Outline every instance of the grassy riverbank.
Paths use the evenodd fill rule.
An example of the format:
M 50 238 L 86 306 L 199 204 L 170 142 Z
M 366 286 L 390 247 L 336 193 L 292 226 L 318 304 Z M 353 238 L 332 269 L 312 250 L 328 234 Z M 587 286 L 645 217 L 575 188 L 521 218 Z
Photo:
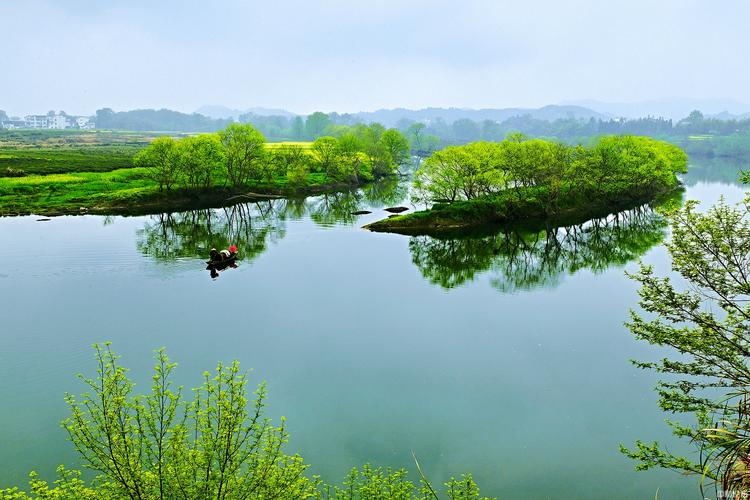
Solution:
M 230 198 L 250 192 L 265 195 L 291 196 L 321 193 L 349 188 L 350 184 L 333 182 L 321 173 L 309 173 L 303 184 L 291 185 L 286 177 L 278 177 L 269 182 L 252 182 L 243 187 L 231 187 L 219 186 L 206 190 L 177 189 L 170 191 L 159 191 L 157 183 L 149 178 L 146 168 L 127 168 L 105 172 L 79 172 L 45 175 L 34 175 L 12 178 L 0 178 L 0 215 L 59 215 L 87 213 L 106 214 L 125 214 L 132 215 L 154 213 L 166 210 L 175 210 L 221 206 L 232 202 Z
M 86 213 L 109 214 L 140 214 L 221 206 L 248 199 L 278 196 L 301 196 L 350 189 L 378 178 L 395 174 L 399 166 L 408 159 L 408 143 L 398 132 L 377 126 L 362 126 L 338 137 L 324 137 L 312 142 L 267 143 L 262 135 L 248 124 L 231 124 L 227 129 L 211 134 L 192 135 L 186 134 L 169 135 L 108 131 L 7 131 L 0 133 L 0 216 L 33 214 L 56 215 Z
M 162 193 L 146 168 L 134 167 L 134 157 L 160 135 L 155 133 L 119 131 L 19 130 L 0 131 L 0 216 L 37 214 L 42 215 L 78 214 L 84 212 L 103 214 L 140 214 L 161 211 L 224 205 L 229 197 L 250 192 L 269 195 L 311 194 L 346 188 L 349 184 L 333 182 L 320 173 L 309 173 L 304 181 L 292 186 L 284 175 L 262 182 L 249 182 L 245 186 L 228 188 L 224 177 L 218 176 L 216 186 L 206 190 L 176 189 Z M 292 144 L 286 143 L 266 144 L 268 150 L 276 150 Z M 294 143 L 295 147 L 308 151 L 311 143 Z

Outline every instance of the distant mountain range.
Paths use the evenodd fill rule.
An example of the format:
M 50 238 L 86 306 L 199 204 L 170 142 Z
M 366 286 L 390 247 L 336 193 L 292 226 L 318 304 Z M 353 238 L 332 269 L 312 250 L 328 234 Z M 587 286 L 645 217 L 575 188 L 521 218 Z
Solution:
M 349 113 L 356 119 L 365 122 L 378 122 L 389 127 L 395 126 L 399 121 L 404 119 L 413 121 L 428 122 L 440 119 L 450 123 L 460 119 L 469 119 L 475 121 L 491 120 L 500 122 L 512 117 L 526 115 L 543 120 L 552 121 L 557 119 L 572 118 L 587 120 L 591 118 L 598 119 L 608 119 L 608 115 L 578 105 L 549 105 L 538 109 L 530 108 L 474 109 L 458 108 L 429 108 L 414 110 L 401 108 L 391 109 L 383 109 L 370 112 L 363 112 Z M 277 115 L 289 117 L 297 115 L 293 113 L 282 109 L 273 109 L 258 107 L 240 110 L 218 105 L 206 105 L 195 111 L 205 116 L 216 119 L 236 118 L 245 113 L 251 113 L 262 116 Z
M 261 116 L 279 116 L 292 117 L 297 115 L 282 109 L 278 109 L 258 107 L 249 108 L 245 110 L 234 109 L 220 105 L 205 105 L 194 111 L 197 113 L 213 119 L 226 119 L 231 118 L 236 119 L 241 115 L 249 113 Z
M 725 120 L 750 118 L 750 105 L 732 99 L 686 99 L 675 98 L 627 103 L 617 103 L 592 100 L 569 101 L 556 105 L 549 105 L 539 108 L 492 108 L 478 109 L 433 107 L 415 110 L 402 108 L 384 109 L 368 112 L 347 113 L 357 121 L 370 122 L 378 122 L 388 127 L 396 126 L 399 121 L 408 120 L 427 123 L 440 119 L 448 123 L 461 119 L 468 119 L 478 122 L 489 120 L 501 122 L 513 117 L 528 115 L 536 119 L 551 121 L 570 118 L 582 120 L 596 119 L 657 117 L 672 119 L 676 121 L 686 117 L 692 111 L 698 109 L 706 116 Z M 283 109 L 256 107 L 241 110 L 219 105 L 206 105 L 195 111 L 200 114 L 215 119 L 237 119 L 240 115 L 250 113 L 261 116 L 278 115 L 288 117 L 298 116 L 294 113 Z
M 705 116 L 723 119 L 741 119 L 750 117 L 750 105 L 733 99 L 707 99 L 669 98 L 627 103 L 614 103 L 592 100 L 564 101 L 563 105 L 581 106 L 613 117 L 638 118 L 650 116 L 667 118 L 677 120 L 684 118 L 693 110 L 700 110 Z
M 386 126 L 394 126 L 402 119 L 424 122 L 428 122 L 440 119 L 450 123 L 460 119 L 468 119 L 479 122 L 486 120 L 491 120 L 501 122 L 511 117 L 528 115 L 534 118 L 549 121 L 560 119 L 571 118 L 587 120 L 591 118 L 598 119 L 607 119 L 606 115 L 581 106 L 571 105 L 549 105 L 538 109 L 528 108 L 475 109 L 455 108 L 427 108 L 419 110 L 410 110 L 401 108 L 368 112 L 353 113 L 354 116 L 366 122 L 379 122 Z

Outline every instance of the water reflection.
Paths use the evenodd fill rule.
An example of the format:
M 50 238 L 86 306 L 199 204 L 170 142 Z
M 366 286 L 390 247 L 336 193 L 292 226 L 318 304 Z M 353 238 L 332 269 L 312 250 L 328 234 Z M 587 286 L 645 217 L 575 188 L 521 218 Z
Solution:
M 744 170 L 750 170 L 750 165 L 746 162 L 737 159 L 716 157 L 712 158 L 691 156 L 689 161 L 688 172 L 681 177 L 685 185 L 692 186 L 700 182 L 713 182 L 725 184 L 735 184 L 739 183 L 740 173 Z
M 661 212 L 648 204 L 607 217 L 588 221 L 582 224 L 548 230 L 533 230 L 518 228 L 507 228 L 488 235 L 447 238 L 424 236 L 411 237 L 409 244 L 413 262 L 430 282 L 449 289 L 473 280 L 479 275 L 489 273 L 491 285 L 502 293 L 556 286 L 565 275 L 584 269 L 600 272 L 614 265 L 623 265 L 641 256 L 665 238 L 668 224 Z
M 150 216 L 142 229 L 137 231 L 137 247 L 140 252 L 160 261 L 169 261 L 181 258 L 199 258 L 205 261 L 211 248 L 225 248 L 233 244 L 238 246 L 240 261 L 252 260 L 267 249 L 269 245 L 282 239 L 286 233 L 286 221 L 308 218 L 321 227 L 356 224 L 359 218 L 352 213 L 365 209 L 374 209 L 402 202 L 408 195 L 408 181 L 394 177 L 380 180 L 357 190 L 345 191 L 304 198 L 272 199 L 242 203 L 217 209 L 204 209 L 173 213 L 166 213 Z
M 280 240 L 286 234 L 282 215 L 286 213 L 287 200 L 267 200 L 259 202 L 238 204 L 220 209 L 205 209 L 176 213 L 168 213 L 152 216 L 142 229 L 137 231 L 137 248 L 143 253 L 161 261 L 168 261 L 180 258 L 207 258 L 211 248 L 226 248 L 233 244 L 238 246 L 240 259 L 251 260 L 265 251 L 269 243 Z

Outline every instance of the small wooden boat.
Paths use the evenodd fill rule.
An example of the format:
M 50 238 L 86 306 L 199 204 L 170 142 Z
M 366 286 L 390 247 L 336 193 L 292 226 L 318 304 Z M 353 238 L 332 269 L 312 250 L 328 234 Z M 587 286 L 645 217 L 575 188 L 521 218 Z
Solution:
M 215 268 L 216 269 L 220 269 L 225 267 L 235 262 L 237 257 L 237 252 L 233 252 L 227 257 L 221 260 L 212 260 L 206 261 L 207 269 Z

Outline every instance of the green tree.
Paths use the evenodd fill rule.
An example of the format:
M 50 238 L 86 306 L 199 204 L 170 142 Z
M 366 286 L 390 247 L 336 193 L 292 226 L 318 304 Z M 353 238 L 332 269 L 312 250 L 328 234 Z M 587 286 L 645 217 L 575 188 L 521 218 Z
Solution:
M 314 141 L 311 147 L 311 152 L 312 158 L 317 170 L 324 173 L 333 179 L 341 177 L 342 165 L 342 156 L 338 141 L 332 137 L 320 137 Z
M 159 191 L 162 191 L 165 187 L 168 191 L 177 182 L 179 173 L 179 164 L 177 158 L 177 149 L 176 144 L 173 138 L 168 136 L 155 138 L 148 147 L 137 154 L 134 158 L 134 164 L 138 167 L 144 167 L 148 169 L 149 176 L 159 184 Z
M 249 124 L 232 123 L 225 129 L 218 132 L 219 138 L 223 146 L 227 177 L 234 186 L 242 186 L 252 179 L 259 179 L 264 172 L 264 161 L 266 157 L 264 146 L 265 138 L 259 131 Z
M 291 136 L 293 140 L 300 141 L 304 139 L 305 137 L 304 122 L 300 116 L 296 116 L 292 121 L 291 128 Z
M 95 377 L 79 376 L 89 390 L 78 397 L 65 395 L 72 415 L 62 423 L 86 467 L 100 474 L 87 486 L 78 472 L 58 467 L 58 478 L 52 487 L 32 472 L 29 484 L 33 497 L 16 487 L 0 490 L 0 499 L 9 500 L 44 499 L 48 500 L 171 499 L 189 500 L 198 498 L 235 499 L 310 499 L 345 500 L 380 498 L 413 500 L 439 497 L 416 463 L 421 478 L 419 487 L 410 481 L 406 470 L 374 468 L 369 465 L 352 469 L 342 487 L 325 484 L 318 478 L 309 479 L 304 475 L 308 467 L 299 455 L 289 455 L 282 450 L 287 440 L 284 418 L 277 427 L 264 414 L 267 394 L 265 384 L 259 385 L 251 402 L 247 390 L 247 374 L 240 371 L 237 361 L 228 366 L 219 363 L 214 374 L 204 373 L 202 385 L 193 391 L 193 400 L 185 399 L 182 387 L 175 387 L 171 378 L 177 364 L 171 362 L 162 349 L 157 352 L 150 393 L 135 394 L 135 387 L 108 344 L 95 345 L 97 372 Z M 446 496 L 453 500 L 480 499 L 479 489 L 469 473 L 445 482 Z
M 180 170 L 187 187 L 193 189 L 206 189 L 210 188 L 217 173 L 221 168 L 224 160 L 223 147 L 217 135 L 213 134 L 203 134 L 184 138 L 177 143 L 177 157 Z
M 174 387 L 171 378 L 174 367 L 162 349 L 157 352 L 150 394 L 134 395 L 133 386 L 109 345 L 96 345 L 97 377 L 81 377 L 90 391 L 77 398 L 71 395 L 65 396 L 72 415 L 62 423 L 87 467 L 101 474 L 100 481 L 119 498 L 149 499 L 154 498 L 295 498 L 309 496 L 313 486 L 303 474 L 307 467 L 299 456 L 286 454 L 281 450 L 287 438 L 284 421 L 277 427 L 262 415 L 266 397 L 265 385 L 259 386 L 252 404 L 252 411 L 248 413 L 247 375 L 241 372 L 237 363 L 228 366 L 218 365 L 215 374 L 205 373 L 203 384 L 194 391 L 194 400 L 184 400 L 182 388 Z
M 644 265 L 631 277 L 640 283 L 640 305 L 649 317 L 633 311 L 628 326 L 635 336 L 652 344 L 673 349 L 676 355 L 659 361 L 635 362 L 636 366 L 667 375 L 657 386 L 660 407 L 669 413 L 694 416 L 694 424 L 670 421 L 674 434 L 691 442 L 698 452 L 691 458 L 673 455 L 658 444 L 638 441 L 633 449 L 621 448 L 624 453 L 639 462 L 638 470 L 662 467 L 697 476 L 702 490 L 709 480 L 727 498 L 742 498 L 750 487 L 750 330 L 750 197 L 739 207 L 731 207 L 722 202 L 703 213 L 696 210 L 697 202 L 691 201 L 672 216 L 672 238 L 667 247 L 672 259 L 672 268 L 679 280 L 656 276 L 652 267 Z
M 408 127 L 406 132 L 408 140 L 411 144 L 414 151 L 419 152 L 424 151 L 424 146 L 423 142 L 424 132 L 426 125 L 423 123 L 413 123 Z
M 317 111 L 307 117 L 305 123 L 305 130 L 306 136 L 310 139 L 315 139 L 322 136 L 326 127 L 332 123 L 327 114 Z
M 382 145 L 389 155 L 391 160 L 395 167 L 399 167 L 407 162 L 410 156 L 410 148 L 409 143 L 405 136 L 402 133 L 395 129 L 389 129 L 381 135 L 379 142 Z

